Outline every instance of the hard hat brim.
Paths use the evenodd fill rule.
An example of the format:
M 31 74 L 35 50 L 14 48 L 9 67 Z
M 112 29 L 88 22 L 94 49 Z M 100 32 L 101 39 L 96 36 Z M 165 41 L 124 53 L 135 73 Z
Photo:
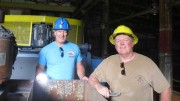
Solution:
M 58 29 L 54 28 L 51 30 L 72 30 L 70 28 L 68 29 Z
M 134 45 L 137 44 L 138 40 L 137 36 L 133 34 L 126 33 L 122 33 L 122 34 L 126 35 L 130 36 L 128 35 L 132 36 L 133 40 L 133 43 Z M 109 38 L 110 43 L 114 45 L 114 38 L 117 34 L 121 34 L 119 33 L 113 33 Z

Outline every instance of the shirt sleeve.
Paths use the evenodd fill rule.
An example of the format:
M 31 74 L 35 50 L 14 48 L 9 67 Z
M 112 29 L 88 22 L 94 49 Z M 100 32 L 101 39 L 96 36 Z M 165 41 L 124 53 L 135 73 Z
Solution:
M 151 70 L 151 78 L 152 82 L 151 80 L 151 85 L 157 93 L 161 93 L 162 92 L 166 89 L 170 87 L 170 84 L 160 70 L 157 65 L 153 62 L 152 61 L 150 72 Z
M 79 49 L 77 45 L 77 62 L 81 62 L 82 61 L 82 57 L 80 49 Z
M 39 64 L 45 66 L 47 62 L 46 59 L 46 50 L 45 49 L 41 49 L 40 53 L 39 54 Z
M 106 82 L 106 70 L 105 66 L 106 68 L 108 64 L 107 63 L 104 59 L 97 67 L 92 74 L 92 75 L 98 79 L 100 83 L 101 82 Z

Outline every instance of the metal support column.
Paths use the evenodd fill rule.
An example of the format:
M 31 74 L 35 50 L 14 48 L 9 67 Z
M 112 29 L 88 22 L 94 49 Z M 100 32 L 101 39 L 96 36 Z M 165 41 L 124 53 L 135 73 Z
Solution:
M 103 38 L 102 41 L 103 44 L 102 49 L 102 56 L 105 57 L 108 55 L 108 44 L 109 40 L 108 42 L 109 27 L 108 23 L 109 17 L 109 0 L 104 0 L 104 5 L 103 14 L 103 18 L 101 26 L 101 30 Z
M 159 36 L 159 66 L 161 70 L 169 82 L 170 82 L 172 88 L 172 20 L 171 16 L 172 10 L 171 12 L 171 7 L 168 6 L 168 5 L 170 1 L 171 0 L 159 0 L 160 5 L 158 6 L 160 7 L 159 10 L 160 10 L 159 13 L 160 28 L 159 31 L 160 29 Z

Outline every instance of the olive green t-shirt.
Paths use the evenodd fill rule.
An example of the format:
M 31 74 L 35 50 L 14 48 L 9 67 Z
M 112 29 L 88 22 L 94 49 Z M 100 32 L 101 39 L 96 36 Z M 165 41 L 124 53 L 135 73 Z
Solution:
M 101 82 L 107 82 L 109 85 L 111 90 L 115 92 L 120 92 L 121 94 L 120 96 L 116 97 L 112 97 L 112 101 L 153 101 L 153 90 L 154 90 L 158 93 L 160 93 L 167 88 L 171 86 L 170 85 L 161 72 L 155 63 L 149 58 L 140 54 L 136 53 L 135 58 L 132 60 L 128 62 L 124 63 L 124 64 L 126 75 L 122 75 L 120 70 L 124 69 L 120 67 L 121 62 L 122 63 L 120 58 L 118 54 L 110 56 L 101 62 L 92 74 L 94 76 Z

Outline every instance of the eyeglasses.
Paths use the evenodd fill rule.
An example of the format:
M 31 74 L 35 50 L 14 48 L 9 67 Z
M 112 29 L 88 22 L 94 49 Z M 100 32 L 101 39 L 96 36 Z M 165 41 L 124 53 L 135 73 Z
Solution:
M 60 49 L 61 57 L 64 57 L 64 51 L 62 47 L 58 48 Z
M 126 75 L 124 64 L 124 62 L 122 62 L 121 64 L 120 62 L 120 67 L 124 69 L 121 71 L 122 76 L 123 75 Z

